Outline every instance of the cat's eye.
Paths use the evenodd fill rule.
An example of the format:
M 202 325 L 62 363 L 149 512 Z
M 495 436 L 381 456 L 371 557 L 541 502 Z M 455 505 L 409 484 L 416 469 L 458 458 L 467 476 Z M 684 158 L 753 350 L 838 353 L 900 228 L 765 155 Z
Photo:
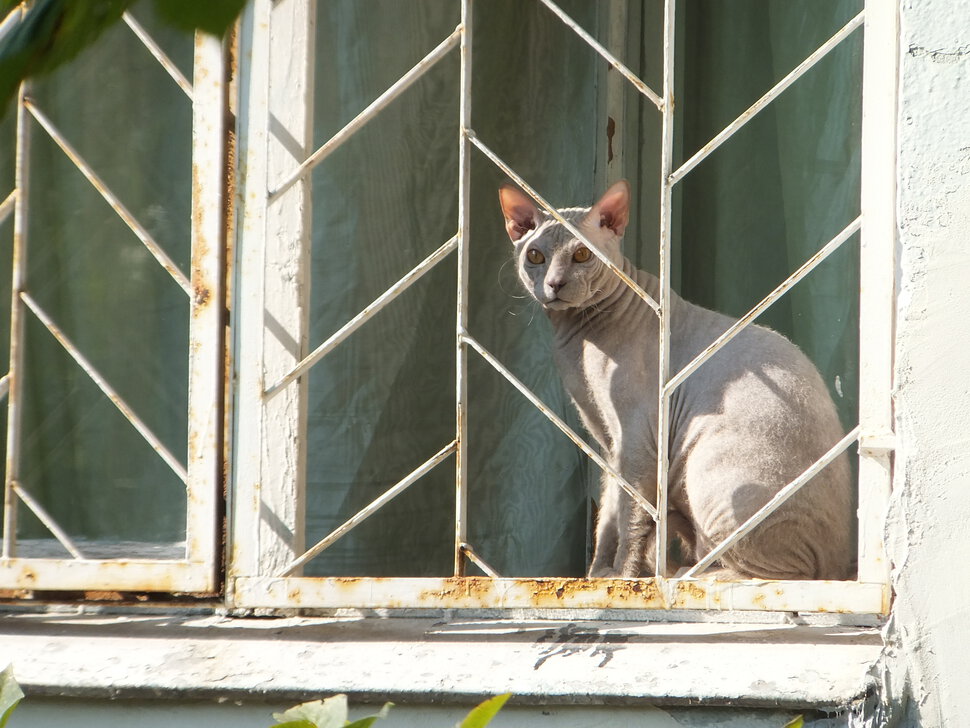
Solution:
M 545 262 L 545 257 L 538 249 L 532 248 L 527 251 L 526 256 L 529 262 L 536 265 L 541 264 Z
M 575 251 L 573 256 L 573 260 L 578 263 L 584 263 L 590 260 L 592 253 L 589 248 L 582 246 Z

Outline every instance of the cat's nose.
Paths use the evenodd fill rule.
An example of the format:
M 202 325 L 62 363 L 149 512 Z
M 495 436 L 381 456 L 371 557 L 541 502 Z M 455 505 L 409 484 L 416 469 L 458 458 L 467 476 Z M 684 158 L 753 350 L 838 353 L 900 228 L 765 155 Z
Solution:
M 565 281 L 558 279 L 555 279 L 546 281 L 546 285 L 552 290 L 552 292 L 557 294 L 565 285 Z

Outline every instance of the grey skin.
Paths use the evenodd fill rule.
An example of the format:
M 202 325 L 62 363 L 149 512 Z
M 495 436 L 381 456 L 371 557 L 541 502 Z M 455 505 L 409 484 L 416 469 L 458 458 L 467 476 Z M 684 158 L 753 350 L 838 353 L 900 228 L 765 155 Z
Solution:
M 668 573 L 698 560 L 844 436 L 833 402 L 816 368 L 796 346 L 777 333 L 761 326 L 749 326 L 676 388 L 670 404 L 669 491 L 669 535 L 684 559 L 671 559 Z M 554 330 L 553 351 L 558 370 L 584 424 L 610 465 L 654 505 L 656 501 L 658 320 L 652 309 L 579 241 L 515 187 L 502 186 L 500 200 L 522 285 L 546 312 Z M 717 578 L 848 579 L 853 568 L 852 527 L 852 487 L 848 457 L 843 453 L 766 520 L 721 557 Z M 607 476 L 603 478 L 590 577 L 632 577 L 653 575 L 655 562 L 655 521 Z M 629 213 L 630 190 L 626 182 L 618 182 L 592 207 L 560 210 L 607 257 L 656 299 L 660 298 L 657 278 L 633 267 L 620 248 Z M 670 372 L 678 371 L 729 327 L 735 320 L 690 303 L 670 292 Z

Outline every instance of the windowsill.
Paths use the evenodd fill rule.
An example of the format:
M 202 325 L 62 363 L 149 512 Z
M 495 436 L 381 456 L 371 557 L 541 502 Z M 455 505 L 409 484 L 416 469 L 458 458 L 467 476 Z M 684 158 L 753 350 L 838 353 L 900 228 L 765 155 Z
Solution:
M 393 701 L 400 704 L 461 703 L 480 699 L 484 695 L 512 692 L 519 704 L 692 704 L 800 708 L 842 707 L 865 694 L 868 684 L 867 672 L 882 651 L 878 628 L 772 623 L 589 621 L 393 617 L 303 618 L 236 618 L 195 614 L 94 615 L 73 613 L 0 613 L 0 667 L 10 662 L 27 695 L 99 698 L 197 698 L 227 700 L 304 700 L 343 692 L 356 701 Z

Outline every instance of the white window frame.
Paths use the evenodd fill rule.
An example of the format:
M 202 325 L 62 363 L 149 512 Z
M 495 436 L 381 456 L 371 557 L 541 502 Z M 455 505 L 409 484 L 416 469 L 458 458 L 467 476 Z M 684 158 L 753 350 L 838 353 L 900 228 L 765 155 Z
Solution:
M 859 442 L 859 572 L 857 581 L 763 581 L 715 582 L 694 578 L 702 563 L 682 578 L 615 579 L 500 579 L 467 542 L 465 411 L 469 349 L 483 356 L 602 467 L 606 464 L 467 332 L 469 168 L 474 146 L 555 216 L 559 213 L 475 134 L 471 112 L 472 0 L 461 0 L 461 24 L 440 45 L 322 147 L 312 149 L 312 126 L 315 4 L 313 0 L 255 0 L 244 22 L 240 132 L 243 180 L 237 310 L 237 375 L 235 475 L 227 582 L 231 606 L 270 608 L 527 608 L 531 607 L 806 611 L 887 614 L 890 606 L 889 566 L 883 549 L 882 526 L 891 483 L 890 456 L 894 446 L 891 401 L 894 282 L 894 201 L 897 11 L 893 3 L 869 0 L 864 10 L 679 169 L 672 169 L 673 118 L 672 99 L 675 0 L 665 0 L 664 89 L 655 94 L 549 0 L 536 0 L 554 12 L 651 101 L 663 116 L 660 278 L 662 295 L 656 303 L 640 292 L 655 311 L 667 310 L 670 286 L 669 224 L 672 188 L 701 160 L 842 40 L 865 26 L 861 215 L 744 318 L 748 322 L 860 228 L 860 424 L 827 455 L 831 458 Z M 458 258 L 455 440 L 321 542 L 308 549 L 303 535 L 306 404 L 306 370 L 437 262 L 454 251 Z M 459 218 L 457 234 L 313 352 L 308 348 L 310 171 L 435 62 L 457 48 L 461 57 Z M 455 570 L 448 578 L 332 578 L 299 576 L 304 562 L 452 454 L 456 455 Z M 672 390 L 686 374 L 668 372 L 669 325 L 660 315 L 660 411 L 666 415 Z M 666 481 L 665 427 L 660 427 L 659 483 Z M 269 119 L 285 128 L 290 147 L 278 142 L 270 128 Z M 285 346 L 264 325 L 269 318 L 288 334 Z M 488 577 L 465 576 L 469 561 L 482 569 Z M 665 512 L 666 486 L 658 488 L 658 512 Z M 665 553 L 657 551 L 658 574 L 663 572 Z M 666 543 L 660 518 L 658 544 Z
M 186 276 L 70 144 L 69 133 L 60 132 L 29 95 L 29 82 L 21 85 L 16 104 L 16 154 L 14 187 L 0 203 L 0 222 L 12 215 L 14 228 L 10 371 L 0 381 L 0 393 L 6 397 L 7 435 L 0 584 L 3 590 L 121 591 L 215 593 L 219 587 L 222 466 L 225 336 L 224 256 L 226 235 L 224 222 L 226 61 L 222 42 L 208 35 L 195 35 L 193 77 L 191 83 L 130 13 L 124 13 L 123 22 L 192 101 L 192 171 L 191 272 Z M 180 457 L 170 452 L 29 294 L 26 284 L 26 261 L 28 253 L 30 142 L 35 134 L 48 134 L 132 231 L 131 245 L 143 244 L 190 300 L 189 347 L 188 430 L 183 467 Z M 36 316 L 105 395 L 185 484 L 186 536 L 183 558 L 95 558 L 85 553 L 86 546 L 73 540 L 30 494 L 29 485 L 21 482 L 20 471 L 24 322 L 29 316 Z M 17 511 L 28 507 L 69 555 L 65 558 L 40 558 L 18 555 L 16 531 Z M 0 36 L 14 27 L 27 8 L 22 4 L 0 22 Z

